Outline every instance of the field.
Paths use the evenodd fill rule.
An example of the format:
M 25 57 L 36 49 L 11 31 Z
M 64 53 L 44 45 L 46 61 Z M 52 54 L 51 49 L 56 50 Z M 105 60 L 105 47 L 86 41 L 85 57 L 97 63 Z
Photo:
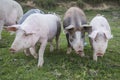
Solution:
M 107 50 L 103 58 L 99 57 L 98 60 L 98 62 L 93 61 L 92 58 L 92 51 L 88 41 L 87 33 L 86 36 L 86 40 L 88 44 L 85 47 L 85 54 L 86 56 L 82 58 L 73 51 L 70 55 L 67 55 L 66 53 L 67 43 L 65 37 L 65 33 L 64 35 L 62 31 L 61 33 L 60 40 L 60 49 L 58 50 L 54 50 L 53 52 L 49 52 L 49 43 L 45 51 L 44 58 L 44 62 L 45 62 L 42 68 L 38 68 L 37 65 L 38 60 L 33 58 L 32 56 L 24 56 L 26 55 L 22 52 L 19 52 L 15 54 L 11 54 L 9 51 L 9 49 L 14 39 L 15 34 L 11 36 L 8 32 L 4 30 L 2 33 L 2 40 L 0 40 L 0 80 L 120 80 L 120 9 L 116 10 L 112 10 L 94 11 L 91 10 L 87 11 L 86 9 L 85 13 L 87 16 L 88 21 L 89 21 L 98 13 L 103 14 L 108 20 L 110 24 L 112 31 L 113 37 L 114 35 L 113 39 L 110 40 L 109 43 Z M 59 10 L 55 10 L 62 18 L 65 10 L 61 10 L 63 9 Z

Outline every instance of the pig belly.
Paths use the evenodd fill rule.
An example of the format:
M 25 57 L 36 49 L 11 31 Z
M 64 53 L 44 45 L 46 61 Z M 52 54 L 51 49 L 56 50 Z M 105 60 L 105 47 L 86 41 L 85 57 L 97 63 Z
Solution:
M 51 29 L 48 35 L 48 41 L 50 41 L 56 36 L 57 30 L 55 29 L 52 30 Z

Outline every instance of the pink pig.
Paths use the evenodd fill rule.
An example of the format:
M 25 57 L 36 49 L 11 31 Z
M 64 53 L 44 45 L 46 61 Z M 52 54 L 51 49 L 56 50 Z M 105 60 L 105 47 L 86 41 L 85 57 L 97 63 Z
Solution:
M 21 6 L 20 5 L 20 4 L 13 0 L 0 0 L 0 39 L 2 39 L 1 35 L 3 27 L 4 26 L 8 26 L 16 24 L 20 18 L 23 14 L 23 11 Z
M 92 31 L 89 35 L 91 44 L 93 49 L 94 54 L 93 55 L 93 60 L 97 61 L 97 56 L 103 56 L 107 48 L 108 44 L 108 40 L 112 38 L 110 26 L 106 18 L 101 15 L 98 15 L 94 17 L 90 23 L 90 24 L 92 27 Z
M 58 49 L 58 43 L 59 37 L 61 30 L 60 18 L 54 14 L 44 14 L 34 13 L 36 14 L 32 14 L 29 16 L 27 18 L 21 25 L 13 25 L 8 27 L 7 29 L 8 31 L 12 31 L 16 32 L 16 36 L 13 43 L 12 44 L 11 48 L 10 49 L 11 52 L 17 52 L 21 50 L 24 50 L 27 55 L 29 51 L 36 59 L 37 57 L 37 55 L 35 50 L 35 46 L 37 42 L 41 43 L 41 45 L 39 51 L 38 67 L 42 67 L 42 66 L 44 62 L 44 61 L 43 57 L 44 53 L 47 43 L 48 42 L 50 42 L 50 51 L 54 50 L 53 49 L 52 42 L 55 37 L 56 37 L 56 45 Z

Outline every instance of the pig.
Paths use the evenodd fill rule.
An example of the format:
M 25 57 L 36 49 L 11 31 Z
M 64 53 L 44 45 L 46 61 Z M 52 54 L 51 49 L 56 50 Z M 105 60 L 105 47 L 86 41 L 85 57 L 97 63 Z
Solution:
M 54 51 L 53 50 L 52 42 L 55 37 L 56 41 L 56 48 L 58 49 L 59 36 L 60 36 L 61 29 L 61 25 L 60 18 L 58 16 L 51 14 L 44 14 L 34 13 L 27 17 L 23 23 L 19 25 L 18 23 L 18 25 L 8 26 L 7 29 L 9 31 L 14 31 L 16 32 L 16 36 L 11 46 L 10 51 L 13 52 L 17 52 L 23 50 L 27 50 L 24 52 L 29 52 L 36 58 L 37 58 L 37 54 L 35 50 L 35 46 L 37 43 L 41 43 L 40 48 L 38 52 L 39 52 L 38 67 L 42 67 L 44 62 L 44 61 L 43 57 L 44 53 L 47 43 L 48 42 L 50 42 L 50 51 Z
M 37 13 L 44 14 L 44 12 L 38 9 L 31 9 L 29 10 L 19 19 L 18 24 L 22 24 L 27 17 L 32 14 Z
M 89 24 L 88 26 L 87 24 L 87 22 L 85 14 L 80 8 L 76 7 L 72 7 L 70 8 L 66 11 L 66 12 L 64 16 L 63 23 L 64 33 L 65 31 L 68 46 L 67 50 L 67 54 L 70 54 L 72 50 L 73 49 L 74 49 L 76 53 L 80 55 L 82 58 L 85 54 L 84 53 L 84 44 L 85 34 L 87 27 L 87 25 L 89 28 Z
M 23 14 L 23 11 L 21 6 L 20 5 L 20 4 L 13 0 L 0 0 L 0 39 L 2 39 L 1 35 L 3 27 L 4 26 L 8 26 L 16 24 L 20 18 Z
M 103 16 L 99 14 L 93 18 L 90 23 L 90 24 L 92 27 L 92 29 L 89 35 L 90 41 L 93 51 L 93 60 L 96 61 L 97 61 L 97 56 L 103 56 L 105 54 L 108 44 L 109 38 L 110 40 L 113 36 L 111 33 L 110 25 L 109 24 L 106 18 Z

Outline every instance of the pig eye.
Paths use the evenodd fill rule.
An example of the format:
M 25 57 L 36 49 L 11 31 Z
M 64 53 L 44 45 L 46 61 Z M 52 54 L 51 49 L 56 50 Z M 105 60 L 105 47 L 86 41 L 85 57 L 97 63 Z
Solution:
M 28 34 L 24 33 L 24 36 L 27 36 L 25 37 L 30 36 Z
M 97 42 L 97 39 L 94 39 L 95 42 Z
M 75 35 L 72 35 L 73 40 L 75 37 Z
M 24 35 L 24 36 L 28 36 L 25 32 Z
M 74 40 L 75 36 L 73 35 L 69 38 L 70 42 L 72 42 Z
M 25 36 L 33 35 L 33 33 L 27 33 L 29 34 L 24 33 Z
M 70 38 L 70 42 L 74 41 L 72 40 L 74 39 Z

